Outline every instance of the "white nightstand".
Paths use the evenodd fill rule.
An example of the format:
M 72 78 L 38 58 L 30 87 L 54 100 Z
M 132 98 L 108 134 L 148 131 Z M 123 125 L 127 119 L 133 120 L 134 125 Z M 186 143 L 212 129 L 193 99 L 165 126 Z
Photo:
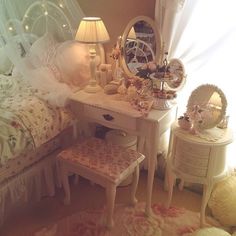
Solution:
M 160 144 L 161 138 L 169 129 L 171 124 L 176 117 L 176 106 L 169 110 L 151 110 L 145 118 L 126 101 L 117 100 L 116 95 L 107 95 L 102 91 L 94 94 L 90 94 L 83 91 L 80 91 L 71 97 L 72 107 L 77 115 L 81 132 L 92 135 L 91 130 L 88 124 L 93 123 L 101 124 L 110 128 L 119 129 L 126 131 L 131 134 L 138 135 L 138 143 L 137 147 L 138 151 L 144 154 L 148 160 L 148 172 L 147 189 L 146 212 L 147 215 L 151 215 L 151 203 L 152 191 L 157 155 L 160 150 Z
M 197 135 L 193 135 L 179 127 L 177 123 L 173 123 L 171 130 L 171 133 L 167 164 L 167 169 L 168 199 L 167 206 L 170 207 L 173 190 L 173 186 L 177 177 L 183 181 L 203 184 L 203 195 L 200 216 L 200 221 L 201 227 L 205 222 L 205 210 L 214 184 L 219 181 L 227 175 L 226 160 L 226 148 L 233 140 L 232 132 L 229 129 L 219 130 L 221 133 L 220 138 L 214 141 L 200 137 Z

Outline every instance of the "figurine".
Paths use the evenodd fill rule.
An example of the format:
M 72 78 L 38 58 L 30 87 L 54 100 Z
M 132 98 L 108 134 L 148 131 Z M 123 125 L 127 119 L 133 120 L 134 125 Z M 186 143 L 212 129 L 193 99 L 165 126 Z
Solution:
M 200 107 L 199 105 L 194 105 L 192 111 L 188 114 L 190 119 L 192 123 L 191 133 L 193 134 L 197 134 L 200 130 L 200 125 L 203 121 L 201 113 L 203 111 Z

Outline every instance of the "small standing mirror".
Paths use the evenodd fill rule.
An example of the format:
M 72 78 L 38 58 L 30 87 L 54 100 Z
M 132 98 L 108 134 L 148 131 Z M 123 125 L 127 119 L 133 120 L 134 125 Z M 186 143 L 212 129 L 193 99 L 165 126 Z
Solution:
M 220 90 L 217 86 L 208 84 L 204 84 L 195 89 L 192 93 L 188 101 L 187 108 L 187 112 L 192 118 L 192 120 L 196 120 L 197 123 L 198 121 L 198 127 L 200 130 L 213 128 L 214 127 L 218 125 L 224 117 L 226 112 L 227 102 L 226 98 L 224 94 L 221 89 Z
M 130 78 L 139 78 L 143 79 L 144 88 L 142 95 L 148 96 L 153 101 L 152 108 L 160 110 L 170 109 L 175 104 L 176 92 L 180 90 L 185 83 L 185 73 L 184 66 L 179 59 L 174 59 L 168 60 L 167 57 L 168 53 L 163 54 L 163 47 L 162 38 L 155 21 L 148 17 L 144 16 L 138 16 L 129 22 L 124 31 L 121 42 L 121 48 L 122 52 L 121 63 L 124 73 Z
M 185 77 L 186 77 L 185 73 L 185 69 L 183 64 L 181 60 L 174 58 L 169 61 L 167 68 L 170 73 L 171 77 L 170 75 L 166 80 L 166 86 L 168 90 L 177 91 L 178 91 L 182 88 L 185 83 Z

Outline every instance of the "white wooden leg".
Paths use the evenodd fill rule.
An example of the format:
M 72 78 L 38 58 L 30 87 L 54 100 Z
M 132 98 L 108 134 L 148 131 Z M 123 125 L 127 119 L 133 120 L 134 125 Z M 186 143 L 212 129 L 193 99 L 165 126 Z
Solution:
M 175 184 L 176 177 L 172 171 L 171 169 L 170 171 L 170 167 L 167 167 L 166 172 L 167 170 L 167 174 L 168 188 L 168 196 L 167 200 L 166 207 L 169 208 L 171 204 L 173 192 L 174 182 Z
M 137 166 L 136 167 L 133 174 L 133 179 L 131 187 L 131 204 L 134 205 L 138 202 L 137 201 L 135 194 L 136 196 L 137 185 L 138 187 L 139 175 L 139 165 Z
M 151 206 L 152 204 L 152 193 L 154 177 L 155 169 L 155 163 L 156 165 L 155 159 L 152 155 L 152 158 L 151 155 L 149 159 L 148 157 L 148 173 L 147 190 L 147 198 L 146 203 L 145 214 L 148 216 L 152 216 L 153 214 Z
M 168 178 L 167 167 L 166 167 L 164 179 L 164 191 L 168 191 Z
M 184 180 L 181 179 L 179 184 L 178 187 L 180 191 L 182 191 L 184 187 Z
M 206 207 L 212 191 L 213 185 L 211 184 L 204 184 L 203 187 L 203 194 L 201 207 L 200 218 L 200 227 L 204 227 L 205 225 L 205 213 Z
M 61 164 L 61 170 L 62 184 L 65 194 L 64 203 L 65 205 L 69 205 L 70 203 L 70 188 L 68 178 L 68 173 L 67 169 L 63 164 L 62 162 Z
M 115 201 L 116 191 L 116 185 L 111 185 L 106 187 L 106 192 L 107 208 L 107 220 L 106 224 L 109 229 L 113 227 L 114 223 L 113 218 L 113 214 Z

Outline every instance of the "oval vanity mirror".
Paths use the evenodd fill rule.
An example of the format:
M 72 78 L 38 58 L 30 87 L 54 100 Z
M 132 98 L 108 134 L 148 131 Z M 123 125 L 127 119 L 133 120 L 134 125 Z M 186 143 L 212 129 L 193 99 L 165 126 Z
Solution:
M 214 85 L 206 84 L 200 86 L 193 91 L 190 96 L 188 101 L 187 108 L 187 113 L 191 116 L 198 115 L 200 121 L 198 125 L 200 129 L 209 129 L 214 127 L 218 125 L 224 117 L 226 112 L 227 102 L 226 98 L 224 94 L 221 89 Z
M 121 61 L 123 69 L 126 74 L 131 77 L 137 74 L 142 65 L 147 63 L 153 61 L 159 64 L 161 57 L 162 52 L 161 51 L 162 42 L 160 32 L 159 34 L 158 28 L 154 21 L 150 18 L 145 16 L 138 16 L 130 21 L 124 31 L 122 38 L 121 44 L 122 52 L 122 56 Z

